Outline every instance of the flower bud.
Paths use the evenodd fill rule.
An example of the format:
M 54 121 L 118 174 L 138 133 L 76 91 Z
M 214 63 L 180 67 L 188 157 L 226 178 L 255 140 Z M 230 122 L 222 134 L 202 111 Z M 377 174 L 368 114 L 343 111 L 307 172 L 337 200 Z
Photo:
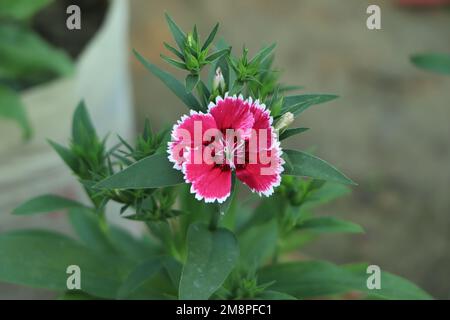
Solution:
M 187 46 L 189 47 L 193 47 L 194 41 L 193 37 L 191 33 L 190 32 L 187 36 Z
M 291 112 L 287 112 L 283 114 L 277 123 L 276 123 L 274 128 L 279 132 L 281 132 L 288 128 L 293 122 L 294 120 L 294 116 Z
M 214 91 L 218 90 L 220 93 L 224 93 L 225 89 L 225 81 L 220 67 L 219 66 L 216 70 L 212 86 Z

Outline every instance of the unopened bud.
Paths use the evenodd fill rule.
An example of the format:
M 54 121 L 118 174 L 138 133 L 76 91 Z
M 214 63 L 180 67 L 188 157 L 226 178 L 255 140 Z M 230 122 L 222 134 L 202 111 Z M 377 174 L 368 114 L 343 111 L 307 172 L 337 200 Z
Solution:
M 194 40 L 192 35 L 190 32 L 187 36 L 187 43 L 188 47 L 193 47 Z
M 291 112 L 287 112 L 283 114 L 277 123 L 276 123 L 274 128 L 279 132 L 282 132 L 292 124 L 294 120 L 294 116 Z
M 213 86 L 213 91 L 218 90 L 222 93 L 225 91 L 225 81 L 220 67 L 218 67 L 215 72 L 215 75 L 213 81 L 212 88 Z

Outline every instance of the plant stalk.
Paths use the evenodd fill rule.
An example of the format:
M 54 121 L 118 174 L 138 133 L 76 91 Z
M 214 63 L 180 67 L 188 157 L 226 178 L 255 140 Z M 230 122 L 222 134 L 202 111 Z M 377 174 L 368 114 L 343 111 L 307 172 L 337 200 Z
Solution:
M 220 206 L 217 206 L 217 208 L 212 215 L 210 221 L 209 228 L 211 231 L 215 231 L 218 227 L 221 215 L 220 208 Z

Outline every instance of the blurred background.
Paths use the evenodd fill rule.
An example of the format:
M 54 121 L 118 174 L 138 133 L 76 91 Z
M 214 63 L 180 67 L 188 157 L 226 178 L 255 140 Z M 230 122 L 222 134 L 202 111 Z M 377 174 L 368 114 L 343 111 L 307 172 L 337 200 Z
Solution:
M 408 6 L 411 1 L 377 0 L 372 1 L 360 0 L 336 1 L 324 0 L 246 0 L 158 1 L 134 0 L 129 2 L 129 13 L 123 4 L 113 18 L 106 16 L 104 23 L 118 20 L 123 28 L 113 30 L 110 41 L 100 41 L 99 48 L 125 53 L 98 66 L 97 73 L 107 73 L 106 69 L 121 69 L 104 77 L 110 80 L 118 76 L 122 80 L 103 88 L 103 92 L 91 92 L 103 79 L 85 76 L 84 87 L 75 85 L 78 91 L 73 100 L 65 102 L 73 109 L 76 96 L 92 94 L 89 110 L 105 106 L 102 110 L 93 111 L 95 122 L 99 123 L 101 132 L 118 131 L 131 137 L 135 129 L 140 130 L 147 116 L 156 129 L 177 121 L 186 110 L 182 103 L 132 57 L 130 48 L 135 48 L 151 61 L 166 69 L 174 70 L 158 57 L 164 50 L 163 41 L 173 42 L 164 19 L 164 12 L 169 12 L 182 28 L 189 29 L 196 23 L 203 38 L 216 22 L 220 22 L 219 36 L 225 38 L 237 53 L 245 43 L 252 54 L 263 45 L 277 41 L 275 65 L 283 72 L 283 83 L 304 86 L 303 93 L 330 93 L 340 95 L 339 99 L 310 109 L 296 120 L 296 125 L 313 129 L 295 139 L 288 140 L 289 146 L 306 149 L 313 146 L 317 155 L 330 161 L 359 183 L 351 195 L 322 210 L 329 214 L 335 214 L 362 225 L 367 232 L 362 235 L 329 235 L 305 249 L 309 255 L 341 263 L 365 261 L 412 280 L 437 298 L 450 299 L 450 77 L 420 71 L 409 62 L 410 54 L 426 52 L 450 53 L 450 10 L 444 7 Z M 9 201 L 7 206 L 0 204 L 3 211 L 32 196 L 56 190 L 69 195 L 78 192 L 66 185 L 70 175 L 64 167 L 55 167 L 58 159 L 52 156 L 48 146 L 43 141 L 28 151 L 37 154 L 34 165 L 46 169 L 33 183 L 24 178 L 19 182 L 6 164 L 16 161 L 13 153 L 2 151 L 16 149 L 18 155 L 23 153 L 23 146 L 12 146 L 2 150 L 0 189 L 3 202 Z M 51 137 L 62 143 L 69 133 L 71 111 L 67 111 L 56 118 L 50 113 L 38 123 L 62 122 L 59 131 L 41 133 L 37 127 L 32 141 Z M 0 298 L 21 297 L 42 297 L 41 292 L 0 284 Z M 381 6 L 381 30 L 368 30 L 366 26 L 366 9 L 371 3 Z M 1 212 L 0 230 L 21 227 L 25 220 L 9 217 L 9 212 Z M 34 220 L 33 225 L 50 225 L 65 229 L 64 215 L 54 214 L 51 223 Z M 40 98 L 44 105 L 51 96 L 32 91 L 25 94 L 24 101 L 32 103 Z M 77 69 L 77 77 L 84 72 Z

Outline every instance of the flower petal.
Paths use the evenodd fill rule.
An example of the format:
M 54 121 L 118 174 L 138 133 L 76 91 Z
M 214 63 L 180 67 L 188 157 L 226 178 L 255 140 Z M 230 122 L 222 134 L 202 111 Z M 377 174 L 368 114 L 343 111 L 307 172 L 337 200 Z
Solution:
M 183 163 L 183 170 L 186 182 L 191 183 L 191 192 L 195 194 L 196 199 L 200 200 L 204 199 L 205 202 L 212 202 L 216 201 L 221 203 L 229 197 L 231 192 L 231 170 L 222 170 L 218 165 L 204 163 L 200 164 L 193 164 Z
M 260 195 L 270 196 L 274 192 L 274 188 L 280 185 L 281 181 L 281 174 L 284 169 L 283 167 L 284 161 L 281 157 L 281 149 L 278 141 L 272 141 L 273 149 L 266 151 L 261 151 L 255 155 L 256 162 L 254 161 L 243 166 L 238 166 L 236 169 L 236 175 L 238 179 L 249 187 L 254 192 L 256 192 Z M 266 161 L 262 161 L 263 157 L 267 157 Z M 249 155 L 250 159 L 251 155 Z
M 226 97 L 223 99 L 220 98 L 216 100 L 216 104 L 211 104 L 209 107 L 209 112 L 214 118 L 217 124 L 217 128 L 221 130 L 231 129 L 238 130 L 242 130 L 243 137 L 249 136 L 254 123 L 254 119 L 252 114 L 250 111 L 250 104 L 240 96 L 241 97 L 237 97 Z
M 199 145 L 202 145 L 204 134 L 208 129 L 216 129 L 217 127 L 215 120 L 210 114 L 204 114 L 200 112 L 191 111 L 190 115 L 183 116 L 172 129 L 171 140 L 168 145 L 169 160 L 174 164 L 174 168 L 181 170 L 182 163 L 186 160 L 185 154 L 187 149 L 194 148 Z M 198 137 L 194 136 L 198 133 Z M 197 129 L 200 132 L 196 132 Z

